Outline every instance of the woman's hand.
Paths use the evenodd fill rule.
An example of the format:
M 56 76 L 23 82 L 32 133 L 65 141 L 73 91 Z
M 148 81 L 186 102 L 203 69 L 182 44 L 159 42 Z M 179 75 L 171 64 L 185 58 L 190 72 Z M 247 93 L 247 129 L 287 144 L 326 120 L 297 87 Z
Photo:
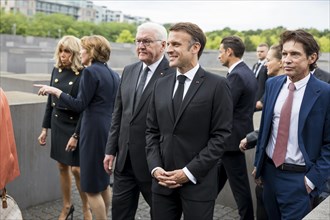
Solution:
M 49 94 L 54 95 L 58 98 L 59 98 L 62 92 L 60 89 L 50 86 L 41 84 L 35 84 L 32 86 L 39 88 L 38 95 L 40 95 L 44 96 Z
M 112 155 L 105 155 L 103 162 L 104 168 L 106 172 L 110 175 L 113 173 L 113 165 L 114 165 L 113 163 L 115 159 L 116 158 Z
M 45 146 L 46 144 L 47 132 L 47 128 L 43 128 L 40 135 L 39 134 L 38 141 L 41 146 Z
M 77 139 L 73 137 L 71 137 L 68 142 L 65 150 L 69 152 L 72 151 L 74 151 L 76 148 L 77 147 L 78 139 Z

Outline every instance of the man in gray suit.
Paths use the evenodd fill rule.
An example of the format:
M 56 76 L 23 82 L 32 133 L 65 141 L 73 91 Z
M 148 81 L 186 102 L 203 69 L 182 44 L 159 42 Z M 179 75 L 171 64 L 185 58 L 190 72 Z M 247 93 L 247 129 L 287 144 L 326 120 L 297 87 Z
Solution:
M 112 219 L 117 220 L 134 220 L 140 193 L 141 192 L 147 203 L 151 206 L 151 176 L 147 166 L 145 151 L 146 142 L 145 141 L 146 119 L 147 111 L 149 102 L 153 88 L 154 82 L 158 79 L 174 71 L 169 68 L 168 62 L 164 55 L 166 46 L 167 32 L 163 26 L 153 23 L 144 23 L 138 27 L 135 41 L 137 54 L 140 61 L 125 67 L 122 74 L 120 86 L 117 94 L 115 106 L 112 119 L 112 123 L 108 138 L 104 161 L 104 168 L 110 175 L 114 172 L 114 177 L 112 207 Z M 115 170 L 113 165 L 116 156 Z

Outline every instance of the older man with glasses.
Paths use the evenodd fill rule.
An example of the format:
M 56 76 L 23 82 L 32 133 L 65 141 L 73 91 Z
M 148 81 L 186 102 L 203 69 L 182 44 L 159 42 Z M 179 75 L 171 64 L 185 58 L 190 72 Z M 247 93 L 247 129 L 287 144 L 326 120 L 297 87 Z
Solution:
M 113 195 L 112 206 L 112 220 L 134 220 L 138 204 L 140 191 L 144 198 L 151 208 L 151 175 L 148 169 L 145 151 L 146 142 L 145 137 L 147 111 L 154 83 L 157 79 L 175 71 L 169 67 L 168 61 L 164 55 L 166 46 L 167 32 L 165 28 L 159 24 L 147 22 L 138 27 L 135 42 L 137 55 L 140 61 L 127 66 L 124 68 L 121 79 L 121 83 L 117 94 L 115 108 L 113 114 L 113 118 L 106 148 L 106 154 L 104 160 L 104 168 L 110 175 L 114 173 Z M 116 165 L 113 165 L 116 157 Z

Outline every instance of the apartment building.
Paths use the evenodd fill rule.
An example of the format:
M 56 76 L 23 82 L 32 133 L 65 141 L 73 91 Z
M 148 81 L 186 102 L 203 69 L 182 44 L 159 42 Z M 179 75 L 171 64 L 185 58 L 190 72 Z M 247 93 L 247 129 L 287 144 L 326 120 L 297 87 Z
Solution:
M 105 6 L 100 6 L 96 5 L 90 0 L 28 0 L 0 0 L 0 8 L 6 12 L 18 13 L 19 12 L 23 14 L 28 16 L 32 16 L 38 12 L 42 12 L 48 14 L 55 13 L 59 13 L 71 16 L 80 21 L 88 21 L 96 23 L 105 22 L 120 22 L 135 23 L 139 24 L 151 20 L 148 18 L 137 16 L 126 15 L 119 11 L 114 11 L 109 9 Z

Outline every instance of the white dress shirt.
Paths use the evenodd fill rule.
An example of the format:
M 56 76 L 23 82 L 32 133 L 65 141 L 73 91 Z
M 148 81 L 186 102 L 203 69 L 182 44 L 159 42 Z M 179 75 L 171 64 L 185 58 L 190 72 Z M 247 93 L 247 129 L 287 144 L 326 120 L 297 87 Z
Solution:
M 153 75 L 153 74 L 162 60 L 164 56 L 162 56 L 159 60 L 149 66 L 148 65 L 149 69 L 149 70 L 146 80 L 143 90 L 145 89 L 150 80 Z M 142 76 L 143 70 L 148 66 L 144 63 L 143 62 L 142 72 L 139 77 L 139 79 L 137 85 L 138 86 Z
M 284 163 L 299 165 L 305 165 L 304 158 L 301 151 L 299 147 L 298 138 L 298 127 L 299 115 L 302 102 L 306 87 L 307 84 L 310 78 L 310 74 L 309 74 L 301 80 L 294 83 L 296 90 L 295 88 L 293 99 L 291 116 L 290 120 L 289 137 L 288 141 L 287 150 Z M 270 137 L 266 149 L 266 153 L 270 159 L 272 157 L 274 152 L 277 134 L 279 125 L 280 113 L 283 105 L 288 95 L 289 91 L 288 87 L 291 82 L 288 76 L 287 80 L 284 84 L 277 98 L 274 109 L 272 123 L 272 129 Z M 315 187 L 314 184 L 309 181 L 306 176 L 307 183 L 312 189 Z

